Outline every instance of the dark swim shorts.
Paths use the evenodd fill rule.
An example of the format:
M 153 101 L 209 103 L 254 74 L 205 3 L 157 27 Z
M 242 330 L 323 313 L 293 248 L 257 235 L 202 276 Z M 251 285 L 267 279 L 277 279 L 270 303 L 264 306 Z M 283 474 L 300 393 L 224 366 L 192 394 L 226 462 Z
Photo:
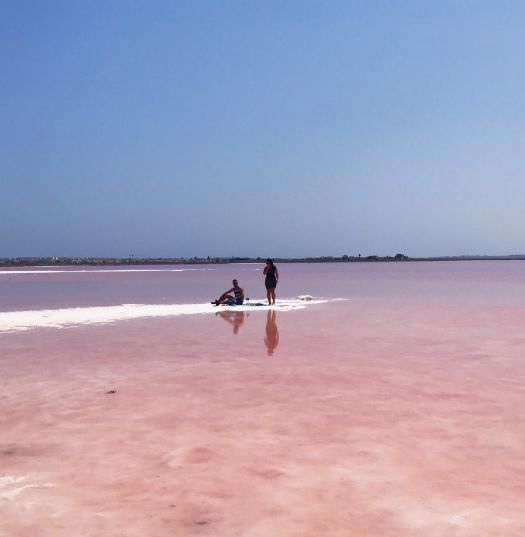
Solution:
M 265 281 L 265 285 L 266 289 L 271 289 L 276 288 L 277 284 L 277 280 L 274 278 L 266 278 Z
M 243 305 L 244 299 L 240 298 L 234 299 L 235 298 L 230 298 L 226 304 L 229 306 L 242 305 Z

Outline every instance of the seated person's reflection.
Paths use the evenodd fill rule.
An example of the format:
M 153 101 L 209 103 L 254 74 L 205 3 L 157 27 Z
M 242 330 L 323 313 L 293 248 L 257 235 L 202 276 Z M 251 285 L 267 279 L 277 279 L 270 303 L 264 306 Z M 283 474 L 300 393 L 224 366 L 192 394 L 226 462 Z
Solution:
M 268 310 L 267 314 L 266 331 L 265 344 L 267 348 L 267 354 L 271 356 L 278 345 L 279 341 L 279 334 L 276 321 L 277 312 L 274 310 Z
M 233 334 L 237 335 L 240 327 L 245 321 L 245 312 L 241 311 L 220 311 L 215 314 L 220 317 L 232 325 L 233 329 Z

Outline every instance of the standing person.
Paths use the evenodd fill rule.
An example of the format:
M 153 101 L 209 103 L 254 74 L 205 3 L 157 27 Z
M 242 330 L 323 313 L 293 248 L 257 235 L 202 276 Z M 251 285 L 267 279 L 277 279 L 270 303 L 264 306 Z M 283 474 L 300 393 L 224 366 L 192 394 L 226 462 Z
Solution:
M 269 305 L 275 305 L 276 296 L 275 291 L 279 277 L 277 268 L 271 259 L 267 259 L 265 267 L 263 273 L 265 277 L 265 286 L 267 290 L 267 297 Z

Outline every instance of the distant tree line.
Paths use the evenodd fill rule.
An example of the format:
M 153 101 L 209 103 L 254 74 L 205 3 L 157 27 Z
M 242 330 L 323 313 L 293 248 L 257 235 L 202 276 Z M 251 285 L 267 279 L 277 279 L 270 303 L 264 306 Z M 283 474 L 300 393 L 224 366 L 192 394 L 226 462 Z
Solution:
M 241 257 L 237 256 L 223 257 L 193 257 L 189 258 L 179 257 L 160 257 L 156 258 L 138 257 L 131 255 L 125 258 L 79 257 L 30 257 L 0 258 L 0 266 L 8 267 L 21 266 L 68 266 L 83 265 L 104 266 L 135 265 L 213 264 L 244 263 L 263 263 L 265 258 L 259 257 Z M 368 255 L 364 257 L 360 254 L 354 255 L 330 256 L 295 258 L 274 258 L 275 263 L 322 263 L 341 262 L 345 263 L 354 262 L 391 262 L 414 261 L 456 261 L 491 260 L 525 260 L 525 255 L 521 254 L 504 256 L 490 256 L 486 255 L 472 256 L 450 256 L 419 258 L 409 257 L 401 252 L 393 256 Z
M 149 258 L 131 255 L 125 258 L 79 257 L 34 257 L 0 258 L 0 266 L 40 266 L 44 265 L 53 266 L 98 265 L 141 265 L 199 264 L 255 263 L 263 263 L 265 258 L 258 258 L 233 256 L 229 257 L 196 257 L 187 258 L 181 257 L 173 258 L 169 257 Z M 363 256 L 359 253 L 357 256 L 345 255 L 340 257 L 330 256 L 295 258 L 274 258 L 276 262 L 302 263 L 331 262 L 398 261 L 410 259 L 405 255 L 400 253 L 393 256 L 381 256 L 375 255 Z

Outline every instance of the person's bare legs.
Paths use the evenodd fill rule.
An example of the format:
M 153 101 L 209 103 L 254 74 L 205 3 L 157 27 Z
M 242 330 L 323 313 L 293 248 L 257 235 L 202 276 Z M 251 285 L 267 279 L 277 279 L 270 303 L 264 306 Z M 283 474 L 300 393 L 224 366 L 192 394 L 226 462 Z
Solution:
M 234 299 L 234 297 L 226 293 L 224 293 L 220 298 L 215 301 L 215 305 L 219 305 Z
M 271 293 L 272 290 L 271 289 L 267 289 L 267 296 L 268 304 L 271 305 L 272 301 L 271 303 L 272 298 Z

